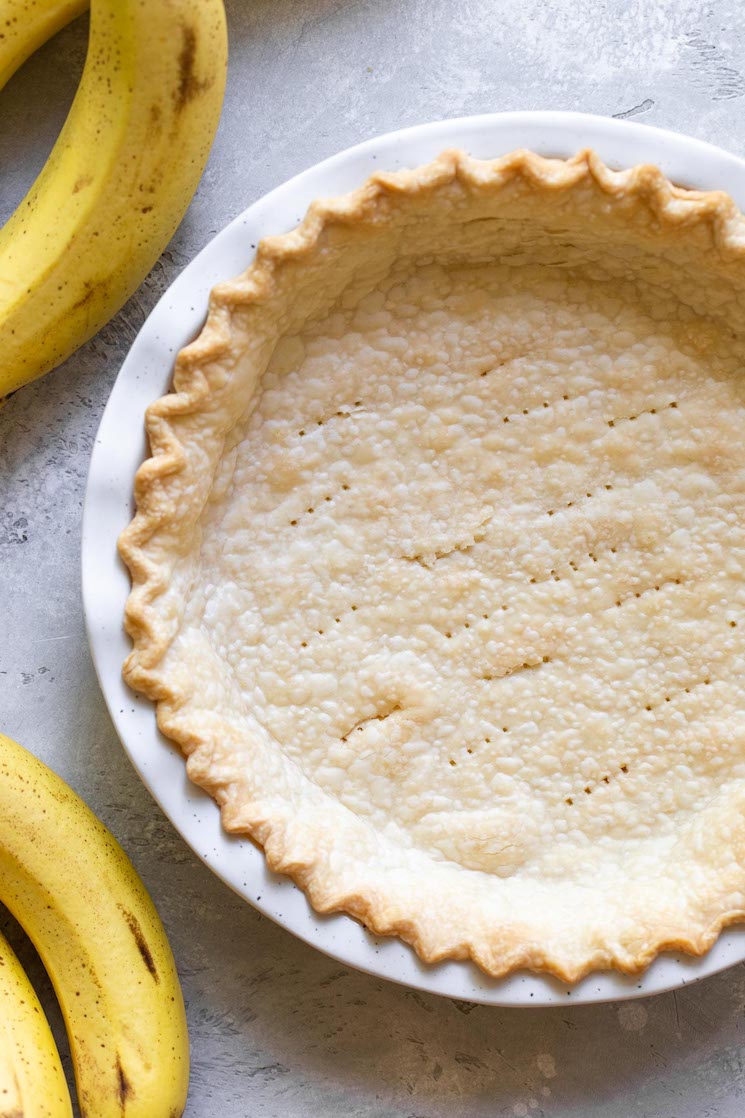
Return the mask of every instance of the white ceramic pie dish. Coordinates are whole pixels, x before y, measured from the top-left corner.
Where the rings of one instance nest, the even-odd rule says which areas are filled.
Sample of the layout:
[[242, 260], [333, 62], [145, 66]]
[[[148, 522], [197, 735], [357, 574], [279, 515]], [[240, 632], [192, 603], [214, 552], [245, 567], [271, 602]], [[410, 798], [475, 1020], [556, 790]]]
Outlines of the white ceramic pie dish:
[[452, 962], [427, 967], [399, 940], [378, 940], [347, 916], [320, 917], [311, 909], [303, 893], [288, 880], [267, 872], [262, 853], [249, 841], [229, 837], [221, 829], [218, 809], [209, 797], [187, 781], [181, 756], [156, 730], [153, 704], [132, 694], [121, 680], [121, 666], [130, 646], [120, 623], [130, 580], [116, 553], [116, 538], [132, 516], [131, 492], [135, 470], [145, 455], [142, 419], [146, 406], [168, 389], [174, 354], [200, 330], [212, 284], [241, 272], [249, 264], [260, 237], [293, 228], [313, 198], [343, 193], [359, 185], [375, 169], [393, 170], [427, 162], [446, 147], [460, 146], [477, 157], [490, 158], [523, 146], [545, 155], [569, 156], [581, 147], [592, 146], [611, 167], [652, 161], [680, 185], [725, 190], [745, 209], [745, 163], [720, 150], [688, 138], [631, 123], [564, 113], [519, 113], [434, 123], [381, 137], [325, 161], [268, 194], [222, 231], [181, 275], [154, 310], [134, 344], [120, 374], [103, 417], [91, 463], [83, 527], [83, 592], [92, 654], [109, 709], [127, 751], [148, 787], [190, 845], [233, 889], [286, 928], [344, 963], [408, 985], [465, 1000], [504, 1005], [542, 1005], [643, 996], [684, 984], [745, 959], [745, 928], [728, 930], [703, 960], [664, 954], [641, 977], [629, 979], [614, 973], [592, 975], [570, 988], [550, 978], [525, 973], [494, 981], [466, 963]]

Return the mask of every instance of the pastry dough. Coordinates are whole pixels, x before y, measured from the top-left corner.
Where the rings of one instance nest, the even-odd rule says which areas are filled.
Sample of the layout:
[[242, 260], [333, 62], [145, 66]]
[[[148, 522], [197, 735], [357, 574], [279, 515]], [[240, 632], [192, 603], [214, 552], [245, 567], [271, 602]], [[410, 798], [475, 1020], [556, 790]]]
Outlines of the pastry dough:
[[470, 958], [492, 976], [527, 966], [571, 981], [598, 967], [637, 972], [665, 947], [702, 954], [725, 924], [745, 916], [745, 225], [731, 198], [675, 188], [652, 166], [612, 172], [589, 150], [563, 162], [520, 151], [487, 163], [454, 151], [419, 169], [375, 176], [350, 196], [317, 202], [294, 232], [263, 240], [247, 273], [214, 289], [204, 332], [177, 357], [173, 391], [148, 408], [151, 455], [136, 475], [137, 515], [119, 543], [134, 580], [125, 622], [134, 644], [124, 672], [131, 686], [157, 702], [158, 725], [186, 753], [189, 776], [217, 799], [225, 827], [260, 842], [272, 869], [292, 875], [319, 911], [345, 910], [379, 934], [399, 934], [427, 961]]

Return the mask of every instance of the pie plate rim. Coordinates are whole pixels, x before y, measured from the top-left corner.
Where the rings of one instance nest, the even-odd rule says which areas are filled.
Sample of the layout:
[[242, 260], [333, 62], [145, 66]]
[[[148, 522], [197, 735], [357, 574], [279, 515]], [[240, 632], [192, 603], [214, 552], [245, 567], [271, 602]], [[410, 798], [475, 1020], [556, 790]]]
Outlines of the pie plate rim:
[[149, 403], [168, 389], [175, 353], [198, 333], [204, 319], [211, 286], [246, 269], [261, 237], [293, 229], [315, 197], [334, 196], [356, 188], [375, 170], [396, 170], [428, 162], [448, 147], [459, 147], [479, 158], [494, 158], [521, 146], [547, 156], [566, 157], [591, 146], [611, 168], [620, 168], [643, 162], [655, 163], [676, 184], [704, 190], [725, 189], [745, 211], [745, 161], [721, 149], [688, 136], [628, 121], [568, 112], [513, 112], [443, 120], [381, 135], [320, 162], [261, 197], [217, 234], [180, 274], [153, 309], [128, 352], [106, 406], [95, 441], [85, 495], [82, 540], [83, 602], [89, 645], [103, 695], [121, 742], [146, 786], [190, 847], [234, 891], [288, 931], [345, 965], [412, 988], [474, 1003], [504, 1006], [548, 1006], [630, 999], [678, 988], [745, 960], [745, 925], [727, 927], [709, 952], [700, 958], [664, 952], [639, 976], [626, 976], [616, 972], [595, 972], [572, 986], [545, 975], [520, 972], [495, 980], [464, 961], [424, 964], [402, 940], [376, 937], [347, 915], [319, 916], [296, 884], [268, 870], [261, 852], [250, 840], [229, 835], [221, 829], [219, 809], [210, 797], [188, 780], [181, 753], [157, 731], [153, 703], [132, 693], [122, 681], [121, 666], [131, 646], [121, 624], [130, 578], [115, 549], [118, 535], [131, 519], [133, 475], [146, 453], [142, 414]]

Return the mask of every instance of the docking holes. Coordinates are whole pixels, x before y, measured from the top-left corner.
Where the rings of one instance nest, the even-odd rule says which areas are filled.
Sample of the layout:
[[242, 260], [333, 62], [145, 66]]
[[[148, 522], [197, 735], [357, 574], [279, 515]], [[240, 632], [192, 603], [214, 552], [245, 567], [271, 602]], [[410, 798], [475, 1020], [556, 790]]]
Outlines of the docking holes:
[[[322, 498], [323, 503], [329, 503], [333, 501], [335, 496], [338, 496], [338, 492], [337, 494], [325, 494]], [[310, 505], [304, 511], [304, 515], [311, 515], [315, 513], [316, 509], [315, 505]], [[294, 527], [297, 526], [299, 522], [299, 518], [295, 517], [289, 521], [289, 525]], [[351, 487], [348, 483], [343, 483], [340, 487], [340, 491], [349, 491]]]
[[612, 428], [624, 422], [632, 422], [644, 415], [655, 415], [663, 411], [670, 409], [675, 409], [679, 406], [676, 400], [663, 405], [643, 410], [636, 414], [625, 416], [617, 416], [610, 420], [606, 421], [608, 427]]

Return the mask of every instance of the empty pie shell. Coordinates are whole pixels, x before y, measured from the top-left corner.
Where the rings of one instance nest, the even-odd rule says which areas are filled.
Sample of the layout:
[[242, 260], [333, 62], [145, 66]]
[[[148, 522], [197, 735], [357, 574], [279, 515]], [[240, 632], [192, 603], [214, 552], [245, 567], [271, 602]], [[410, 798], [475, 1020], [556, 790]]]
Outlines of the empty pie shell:
[[726, 924], [745, 918], [745, 224], [729, 196], [678, 189], [651, 165], [613, 172], [590, 150], [564, 161], [520, 151], [490, 162], [450, 150], [423, 168], [374, 176], [350, 195], [314, 203], [297, 230], [263, 240], [247, 273], [214, 289], [204, 331], [177, 356], [172, 392], [150, 406], [146, 418], [151, 454], [136, 474], [136, 516], [119, 541], [133, 584], [125, 616], [134, 647], [123, 669], [128, 684], [157, 703], [158, 726], [184, 750], [189, 776], [216, 798], [225, 828], [258, 841], [272, 869], [293, 876], [319, 912], [346, 911], [377, 934], [401, 936], [424, 960], [471, 959], [492, 976], [527, 967], [573, 981], [596, 968], [638, 972], [666, 947], [701, 955]]

